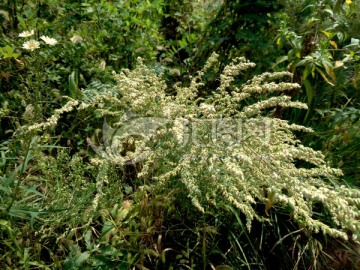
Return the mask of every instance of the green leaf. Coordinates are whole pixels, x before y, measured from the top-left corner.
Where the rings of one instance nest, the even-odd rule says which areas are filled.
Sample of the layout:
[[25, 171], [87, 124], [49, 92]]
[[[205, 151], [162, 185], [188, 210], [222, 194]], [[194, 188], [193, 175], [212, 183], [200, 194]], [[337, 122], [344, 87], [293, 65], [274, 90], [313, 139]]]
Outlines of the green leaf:
[[275, 64], [271, 67], [273, 68], [283, 62], [288, 60], [288, 56], [284, 55], [286, 56], [282, 56], [278, 58], [277, 57]]
[[75, 257], [75, 266], [80, 266], [89, 258], [90, 254], [90, 253], [86, 251], [87, 252], [84, 252], [80, 254]]
[[111, 232], [112, 229], [114, 229], [114, 225], [113, 223], [109, 221], [105, 221], [101, 231], [101, 236], [102, 238], [106, 238], [107, 234]]
[[22, 28], [25, 29], [27, 28], [26, 22], [25, 22], [24, 18], [18, 15], [17, 18]]
[[313, 62], [314, 59], [310, 56], [305, 56], [307, 57], [303, 57], [305, 58], [301, 60], [295, 65], [298, 66], [302, 66], [310, 63]]
[[313, 78], [315, 78], [315, 65], [312, 65], [311, 73]]
[[0, 47], [0, 54], [2, 54], [4, 59], [8, 58], [12, 58], [17, 59], [20, 54], [16, 53], [14, 53], [14, 49], [8, 45], [4, 46], [6, 47]]
[[69, 86], [70, 96], [75, 99], [78, 97], [78, 71], [73, 71], [69, 76], [68, 82]]
[[323, 60], [322, 63], [324, 67], [327, 74], [329, 75], [332, 80], [336, 80], [336, 78], [334, 70], [332, 63], [328, 62], [330, 61]]
[[116, 256], [121, 257], [119, 256], [124, 256], [124, 254], [120, 251], [114, 247], [110, 245], [106, 245], [108, 246], [101, 247], [100, 251], [102, 255], [107, 256]]
[[319, 73], [323, 78], [329, 85], [334, 86], [334, 84], [329, 80], [321, 69], [317, 68], [316, 67], [316, 71], [320, 72]]
[[322, 33], [329, 39], [334, 35], [330, 32], [325, 31], [321, 30], [320, 32]]
[[331, 16], [332, 18], [334, 15], [334, 14], [332, 10], [330, 9], [325, 9], [322, 11], [329, 13]]
[[305, 79], [304, 81], [303, 79], [303, 81], [306, 91], [308, 106], [310, 107], [311, 104], [313, 99], [314, 94], [312, 86], [310, 82], [310, 81]]
[[359, 46], [360, 44], [360, 40], [359, 39], [351, 38], [351, 40], [350, 44], [344, 47], [345, 48], [351, 47], [354, 46]]
[[84, 236], [84, 238], [86, 246], [87, 249], [90, 250], [93, 248], [92, 237], [92, 232], [93, 231], [90, 230], [86, 231], [86, 232]]
[[306, 80], [306, 79], [310, 73], [313, 65], [311, 64], [309, 64], [305, 66], [302, 76], [302, 79], [303, 81]]
[[339, 31], [336, 35], [340, 43], [343, 42], [344, 38], [344, 33], [340, 32]]

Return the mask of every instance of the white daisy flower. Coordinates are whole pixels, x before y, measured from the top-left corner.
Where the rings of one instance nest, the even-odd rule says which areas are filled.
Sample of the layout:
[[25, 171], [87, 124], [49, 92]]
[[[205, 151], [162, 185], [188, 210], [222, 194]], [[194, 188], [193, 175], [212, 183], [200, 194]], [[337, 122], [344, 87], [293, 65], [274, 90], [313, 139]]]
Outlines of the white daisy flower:
[[47, 44], [52, 46], [58, 43], [58, 41], [56, 39], [48, 37], [49, 36], [41, 36], [40, 39], [41, 39]]
[[30, 30], [32, 31], [25, 31], [19, 34], [19, 37], [29, 37], [33, 35], [34, 35], [34, 30]]
[[24, 49], [33, 51], [34, 50], [40, 48], [40, 43], [37, 41], [32, 39], [28, 41], [23, 44], [22, 48]]

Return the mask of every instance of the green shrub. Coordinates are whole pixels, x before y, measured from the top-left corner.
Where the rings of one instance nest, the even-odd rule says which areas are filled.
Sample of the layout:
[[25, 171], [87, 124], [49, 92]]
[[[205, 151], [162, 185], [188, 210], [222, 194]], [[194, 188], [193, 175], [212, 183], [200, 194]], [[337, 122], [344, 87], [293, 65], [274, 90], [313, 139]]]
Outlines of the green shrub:
[[[104, 130], [104, 148], [95, 148], [102, 158], [95, 158], [93, 162], [98, 163], [109, 162], [123, 166], [134, 166], [135, 173], [133, 177], [142, 181], [146, 185], [154, 185], [165, 190], [179, 188], [186, 190], [187, 196], [183, 199], [191, 201], [193, 206], [202, 212], [211, 205], [232, 204], [246, 216], [246, 226], [250, 231], [252, 219], [267, 220], [268, 211], [275, 205], [283, 207], [299, 224], [316, 233], [321, 231], [332, 236], [347, 239], [350, 234], [353, 240], [359, 241], [359, 191], [342, 186], [337, 178], [342, 175], [341, 171], [328, 166], [320, 152], [304, 146], [296, 138], [293, 132], [312, 132], [307, 128], [271, 116], [275, 107], [285, 107], [306, 108], [306, 104], [291, 101], [284, 92], [300, 88], [297, 84], [279, 81], [291, 76], [289, 72], [266, 73], [256, 76], [242, 85], [238, 86], [233, 84], [234, 78], [255, 65], [239, 57], [231, 64], [224, 68], [220, 77], [220, 85], [208, 99], [196, 98], [203, 74], [217, 62], [217, 55], [213, 54], [203, 69], [191, 81], [188, 87], [175, 86], [177, 96], [167, 96], [165, 91], [167, 87], [161, 77], [141, 63], [134, 71], [124, 70], [115, 76], [118, 83], [117, 89], [119, 98], [111, 93], [96, 96], [93, 102], [79, 104], [72, 101], [58, 111], [79, 110], [94, 110], [106, 117], [122, 116], [119, 120], [111, 122], [117, 129], [112, 129], [107, 126]], [[31, 130], [56, 125], [56, 120], [60, 114], [55, 114], [48, 122], [30, 127]], [[332, 217], [323, 219], [313, 216], [319, 209], [327, 212]], [[265, 206], [264, 211], [256, 211], [255, 206], [260, 204]], [[253, 96], [261, 101], [251, 102]], [[135, 128], [136, 132], [130, 130], [129, 126]]]

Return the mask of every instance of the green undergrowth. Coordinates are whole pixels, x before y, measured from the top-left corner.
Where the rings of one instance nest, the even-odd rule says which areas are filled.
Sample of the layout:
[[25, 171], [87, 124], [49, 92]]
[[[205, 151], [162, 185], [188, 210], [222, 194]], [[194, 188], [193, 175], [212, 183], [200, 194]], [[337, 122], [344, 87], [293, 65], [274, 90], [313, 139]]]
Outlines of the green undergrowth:
[[[336, 269], [345, 264], [355, 269], [357, 264], [359, 223], [359, 194], [356, 188], [346, 187], [341, 180], [342, 171], [330, 167], [322, 153], [302, 145], [293, 133], [312, 132], [310, 129], [273, 117], [277, 106], [285, 107], [306, 108], [303, 103], [293, 101], [282, 92], [300, 88], [297, 84], [286, 81], [292, 76], [289, 72], [266, 73], [254, 77], [239, 85], [235, 79], [255, 65], [243, 58], [236, 59], [221, 71], [219, 87], [205, 99], [196, 94], [202, 86], [202, 78], [206, 72], [218, 72], [217, 55], [213, 54], [203, 69], [186, 86], [176, 85], [176, 96], [166, 94], [167, 85], [161, 76], [139, 61], [137, 68], [114, 74], [116, 86], [106, 91], [90, 91], [79, 100], [69, 98], [44, 121], [26, 124], [17, 129], [11, 139], [2, 144], [1, 183], [1, 261], [5, 268], [44, 269], [60, 268], [70, 269], [272, 269], [275, 265], [280, 269], [330, 269]], [[76, 139], [63, 140], [56, 135], [59, 131], [66, 135], [67, 119], [88, 119], [87, 149], [82, 143], [75, 148], [66, 145], [75, 143]], [[85, 134], [83, 121], [73, 121], [70, 126], [75, 138]], [[336, 257], [338, 246], [347, 259]], [[241, 129], [233, 130], [234, 124]]]
[[342, 0], [240, 1], [137, 0], [111, 1], [28, 0], [0, 2], [0, 149], [0, 269], [260, 269], [360, 269], [359, 181], [360, 177], [359, 102], [359, 2]]

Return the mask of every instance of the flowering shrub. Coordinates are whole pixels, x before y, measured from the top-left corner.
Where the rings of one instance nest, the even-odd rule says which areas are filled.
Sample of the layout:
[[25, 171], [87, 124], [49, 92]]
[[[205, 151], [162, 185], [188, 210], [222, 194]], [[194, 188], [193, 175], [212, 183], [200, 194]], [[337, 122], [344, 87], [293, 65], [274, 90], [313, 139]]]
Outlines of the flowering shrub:
[[[160, 76], [140, 62], [138, 67], [132, 71], [124, 70], [119, 74], [115, 74], [117, 85], [115, 91], [98, 94], [90, 101], [79, 103], [71, 101], [46, 123], [29, 127], [30, 130], [54, 126], [63, 112], [68, 112], [73, 109], [94, 111], [103, 117], [120, 120], [112, 121], [114, 128], [104, 128], [104, 149], [95, 148], [102, 158], [93, 158], [93, 164], [107, 162], [124, 166], [137, 163], [137, 177], [160, 188], [172, 189], [181, 183], [187, 190], [188, 196], [194, 206], [200, 211], [205, 211], [208, 205], [220, 206], [227, 203], [232, 204], [246, 216], [248, 231], [253, 219], [264, 221], [272, 207], [286, 207], [297, 222], [312, 231], [346, 239], [350, 234], [353, 240], [359, 241], [360, 224], [359, 220], [360, 190], [351, 189], [339, 184], [337, 180], [342, 174], [340, 170], [329, 167], [325, 161], [322, 153], [302, 145], [293, 132], [311, 132], [311, 129], [270, 116], [275, 107], [284, 107], [307, 108], [305, 104], [293, 101], [285, 93], [291, 90], [299, 89], [299, 85], [285, 81], [292, 76], [287, 72], [266, 73], [256, 76], [241, 85], [236, 85], [233, 80], [243, 72], [255, 65], [243, 58], [237, 58], [221, 72], [219, 87], [207, 98], [198, 98], [198, 90], [202, 85], [201, 80], [203, 75], [217, 63], [217, 55], [213, 54], [204, 67], [191, 81], [188, 87], [175, 86], [176, 96], [170, 96], [166, 94], [167, 85]], [[129, 126], [135, 126], [139, 117], [152, 127], [145, 132], [130, 133]], [[318, 209], [320, 205], [330, 213], [332, 220], [321, 220], [314, 217], [315, 208]], [[255, 206], [260, 204], [265, 206], [263, 211], [256, 211]]]

